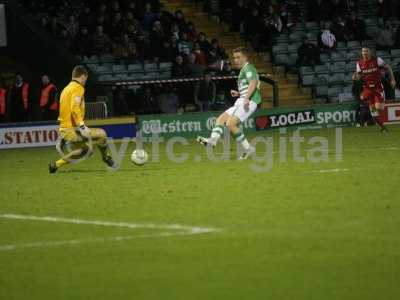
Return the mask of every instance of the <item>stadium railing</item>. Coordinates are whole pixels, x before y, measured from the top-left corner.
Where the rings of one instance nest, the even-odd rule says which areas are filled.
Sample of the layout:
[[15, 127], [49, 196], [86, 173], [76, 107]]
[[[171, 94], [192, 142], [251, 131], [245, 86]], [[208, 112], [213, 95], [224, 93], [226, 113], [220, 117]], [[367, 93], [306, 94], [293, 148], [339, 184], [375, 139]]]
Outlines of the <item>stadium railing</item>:
[[[166, 79], [144, 80], [135, 80], [117, 81], [119, 80], [111, 81], [105, 81], [99, 83], [107, 88], [122, 86], [128, 87], [131, 86], [161, 85], [178, 85], [190, 83], [194, 84], [199, 81], [203, 80], [203, 77], [196, 77], [192, 78], [188, 78]], [[267, 74], [261, 73], [260, 76], [260, 81], [261, 81], [272, 86], [273, 93], [272, 98], [273, 107], [279, 107], [279, 99], [278, 82], [274, 80], [267, 76]], [[213, 76], [212, 80], [217, 82], [222, 81], [233, 80], [237, 81], [237, 76]]]

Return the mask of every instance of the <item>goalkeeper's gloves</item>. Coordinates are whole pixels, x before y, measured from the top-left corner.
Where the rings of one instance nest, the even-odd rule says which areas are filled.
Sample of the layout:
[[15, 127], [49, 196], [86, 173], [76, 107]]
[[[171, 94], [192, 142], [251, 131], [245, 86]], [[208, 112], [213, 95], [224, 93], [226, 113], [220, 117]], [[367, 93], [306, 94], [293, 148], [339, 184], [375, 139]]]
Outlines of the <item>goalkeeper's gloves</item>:
[[90, 138], [90, 130], [85, 124], [81, 124], [83, 125], [80, 125], [78, 129], [80, 133], [82, 136], [83, 137], [87, 139]]

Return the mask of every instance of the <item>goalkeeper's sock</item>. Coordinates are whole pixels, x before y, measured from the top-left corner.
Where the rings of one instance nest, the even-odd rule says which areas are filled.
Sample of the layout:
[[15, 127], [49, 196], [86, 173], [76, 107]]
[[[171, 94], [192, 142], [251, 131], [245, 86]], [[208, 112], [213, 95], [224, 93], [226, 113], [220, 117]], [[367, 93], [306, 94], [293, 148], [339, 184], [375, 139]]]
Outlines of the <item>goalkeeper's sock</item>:
[[98, 148], [101, 154], [103, 160], [109, 156], [108, 153], [107, 149], [108, 151], [108, 149], [107, 145], [98, 145]]
[[223, 133], [224, 129], [223, 125], [215, 125], [212, 130], [211, 134], [211, 138], [210, 136], [209, 141], [210, 143], [215, 145], [221, 137]]
[[58, 159], [60, 160], [57, 160], [55, 164], [57, 168], [59, 168], [69, 163], [67, 162], [69, 161], [67, 161], [63, 159]]
[[250, 144], [246, 138], [243, 132], [239, 132], [233, 135], [235, 139], [246, 151], [250, 149]]

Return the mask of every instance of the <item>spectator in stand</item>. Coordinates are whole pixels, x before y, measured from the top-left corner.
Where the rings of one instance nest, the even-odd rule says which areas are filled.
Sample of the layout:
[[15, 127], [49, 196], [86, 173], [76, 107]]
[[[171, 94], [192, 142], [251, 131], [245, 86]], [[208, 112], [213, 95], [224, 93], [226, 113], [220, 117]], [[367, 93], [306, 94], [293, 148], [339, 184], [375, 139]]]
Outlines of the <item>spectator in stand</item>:
[[233, 5], [232, 9], [231, 26], [231, 30], [235, 31], [239, 31], [242, 23], [245, 21], [246, 13], [247, 13], [247, 9], [245, 6], [244, 0], [237, 0]]
[[149, 32], [152, 27], [152, 25], [154, 22], [156, 17], [152, 10], [152, 7], [150, 3], [146, 3], [145, 8], [145, 10], [143, 18], [143, 30], [147, 32]]
[[124, 27], [126, 30], [129, 26], [134, 25], [132, 26], [136, 27], [137, 21], [134, 16], [134, 14], [130, 11], [129, 10], [126, 14], [126, 15], [123, 21], [124, 23]]
[[73, 39], [77, 34], [79, 30], [79, 24], [76, 20], [75, 16], [74, 15], [70, 15], [68, 20], [69, 21], [65, 23], [64, 26], [67, 31], [69, 36]]
[[352, 33], [346, 23], [346, 20], [340, 16], [339, 16], [335, 18], [332, 27], [332, 33], [335, 37], [337, 42], [343, 42], [347, 41], [351, 39], [351, 35]]
[[224, 48], [223, 48], [219, 45], [219, 41], [215, 38], [211, 40], [211, 49], [209, 50], [215, 50], [215, 51], [217, 55], [220, 59], [227, 59], [228, 57]]
[[335, 35], [331, 32], [328, 25], [325, 25], [324, 29], [321, 32], [318, 37], [318, 43], [320, 48], [326, 51], [331, 51], [336, 49], [337, 44]]
[[184, 63], [184, 59], [183, 59], [182, 55], [178, 55], [175, 59], [175, 61], [172, 68], [172, 77], [175, 78], [182, 78], [187, 76], [188, 75], [188, 71]]
[[297, 67], [306, 66], [311, 66], [313, 67], [318, 64], [321, 64], [320, 57], [320, 51], [319, 47], [310, 41], [306, 39], [298, 49], [297, 53], [298, 53]]
[[281, 19], [279, 15], [275, 13], [272, 17], [271, 22], [274, 29], [274, 33], [279, 35], [282, 31], [283, 29], [283, 25]]
[[87, 27], [81, 27], [79, 32], [76, 36], [73, 42], [73, 51], [75, 54], [82, 55], [80, 56], [86, 55], [90, 56], [92, 53], [92, 45], [91, 41]]
[[160, 50], [157, 56], [161, 62], [169, 62], [173, 61], [175, 57], [180, 53], [177, 50], [176, 45], [175, 43], [175, 48], [172, 44], [171, 39], [166, 39], [163, 41], [163, 45]]
[[96, 32], [92, 37], [93, 53], [97, 55], [107, 54], [110, 53], [111, 42], [109, 37], [105, 34], [103, 30], [103, 26], [97, 26], [96, 28]]
[[[165, 37], [164, 30], [163, 30], [161, 22], [157, 20], [158, 21], [155, 21], [152, 27], [152, 29], [149, 36], [150, 40], [151, 47], [154, 51], [157, 54], [163, 46], [163, 42], [165, 39]], [[153, 55], [156, 56], [158, 55]]]
[[376, 34], [376, 49], [379, 50], [390, 50], [394, 45], [395, 41], [394, 36], [394, 32], [389, 22], [385, 22], [384, 25], [379, 28], [377, 33]]
[[197, 42], [195, 42], [193, 48], [193, 52], [196, 57], [196, 62], [205, 67], [207, 67], [207, 59], [205, 54], [201, 49], [200, 44]]
[[199, 81], [195, 84], [194, 95], [194, 99], [195, 103], [198, 107], [199, 111], [201, 111], [201, 112], [210, 110], [211, 107], [215, 100], [216, 96], [216, 84], [212, 81], [212, 77], [210, 72], [206, 71], [204, 74], [203, 80]]
[[366, 26], [365, 22], [361, 19], [357, 17], [356, 13], [351, 13], [349, 18], [347, 22], [347, 29], [349, 33], [352, 33], [351, 38], [351, 40], [356, 40], [360, 41], [360, 43], [364, 40], [368, 39], [368, 37], [366, 31]]
[[193, 48], [193, 46], [192, 42], [188, 40], [188, 37], [186, 32], [181, 32], [180, 35], [180, 39], [179, 39], [177, 44], [178, 48], [178, 51], [182, 54], [186, 56], [190, 54]]
[[127, 115], [127, 113], [129, 110], [128, 104], [126, 98], [126, 88], [118, 85], [114, 92], [113, 101], [114, 115], [117, 116]]
[[251, 41], [257, 38], [260, 33], [261, 26], [261, 22], [262, 22], [260, 15], [259, 17], [259, 12], [257, 8], [253, 7], [250, 14], [245, 17], [243, 25], [244, 33], [244, 37], [247, 41]]
[[179, 100], [178, 96], [176, 92], [176, 88], [172, 88], [170, 89], [166, 89], [162, 90], [162, 91], [158, 97], [158, 105], [160, 109], [161, 113], [171, 114], [173, 113], [177, 113], [179, 106]]
[[73, 44], [72, 39], [72, 37], [71, 37], [66, 29], [62, 29], [60, 33], [59, 39], [60, 39], [63, 44], [65, 48], [69, 50], [72, 49]]
[[171, 28], [171, 33], [174, 37], [175, 35], [175, 37], [178, 41], [180, 37], [180, 31], [179, 27], [177, 23], [174, 23]]
[[210, 43], [207, 39], [206, 34], [204, 32], [200, 32], [198, 38], [198, 42], [203, 53], [206, 55], [208, 54], [211, 48], [211, 44]]
[[194, 53], [190, 53], [188, 56], [188, 62], [186, 66], [188, 72], [188, 76], [193, 77], [200, 77], [203, 75], [204, 71], [204, 66], [196, 62], [196, 56]]
[[177, 10], [175, 13], [175, 22], [177, 25], [179, 29], [179, 31], [187, 31], [187, 24], [184, 16], [182, 11], [181, 10]]
[[[218, 93], [216, 94], [224, 94], [223, 99], [225, 99], [221, 102], [226, 102], [229, 104], [233, 104], [235, 100], [235, 99], [231, 94], [231, 90], [233, 90], [237, 89], [237, 84], [236, 79], [228, 80], [229, 79], [225, 80], [222, 80], [218, 82]], [[230, 61], [225, 61], [222, 71], [219, 72], [219, 75], [224, 76], [233, 76], [237, 77], [238, 73], [235, 69], [232, 68]]]
[[395, 1], [389, 0], [377, 0], [377, 13], [378, 17], [384, 19], [382, 20], [387, 20], [391, 18], [392, 16], [394, 6], [394, 2], [398, 1], [396, 0]]
[[198, 35], [195, 26], [193, 22], [188, 22], [187, 25], [187, 35], [189, 40], [193, 42], [197, 41], [198, 37]]
[[400, 48], [400, 26], [398, 26], [396, 30], [396, 32], [394, 38], [395, 43], [394, 44], [395, 48]]
[[111, 22], [109, 30], [110, 37], [115, 41], [116, 40], [120, 37], [125, 28], [124, 25], [121, 12], [116, 12]]
[[80, 27], [93, 28], [95, 22], [95, 18], [94, 15], [91, 10], [90, 6], [86, 6], [83, 8], [83, 12], [79, 15], [78, 20], [78, 22]]

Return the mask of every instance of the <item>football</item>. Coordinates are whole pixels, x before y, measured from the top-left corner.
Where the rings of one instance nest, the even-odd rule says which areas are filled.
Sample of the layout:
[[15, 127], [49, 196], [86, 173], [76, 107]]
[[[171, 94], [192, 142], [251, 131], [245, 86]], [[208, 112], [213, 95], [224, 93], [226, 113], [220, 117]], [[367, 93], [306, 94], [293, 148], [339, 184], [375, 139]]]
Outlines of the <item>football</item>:
[[133, 151], [131, 155], [131, 161], [135, 164], [141, 166], [145, 164], [148, 160], [148, 155], [146, 151], [142, 149], [137, 149]]

